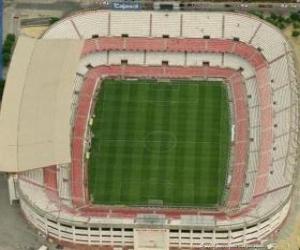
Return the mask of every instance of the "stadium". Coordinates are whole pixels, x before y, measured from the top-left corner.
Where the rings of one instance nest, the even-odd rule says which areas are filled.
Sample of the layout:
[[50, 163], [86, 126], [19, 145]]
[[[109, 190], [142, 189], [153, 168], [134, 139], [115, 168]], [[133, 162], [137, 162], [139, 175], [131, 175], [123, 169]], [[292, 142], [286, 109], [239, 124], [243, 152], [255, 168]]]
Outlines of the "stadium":
[[273, 26], [253, 16], [226, 12], [194, 12], [114, 11], [101, 10], [79, 13], [67, 17], [54, 24], [38, 39], [20, 36], [16, 45], [9, 70], [1, 108], [0, 123], [0, 170], [10, 173], [9, 184], [12, 199], [19, 199], [22, 210], [27, 220], [48, 237], [76, 245], [97, 246], [119, 249], [185, 249], [209, 247], [231, 248], [266, 245], [288, 216], [297, 162], [298, 134], [298, 96], [297, 75], [293, 50], [282, 33]]

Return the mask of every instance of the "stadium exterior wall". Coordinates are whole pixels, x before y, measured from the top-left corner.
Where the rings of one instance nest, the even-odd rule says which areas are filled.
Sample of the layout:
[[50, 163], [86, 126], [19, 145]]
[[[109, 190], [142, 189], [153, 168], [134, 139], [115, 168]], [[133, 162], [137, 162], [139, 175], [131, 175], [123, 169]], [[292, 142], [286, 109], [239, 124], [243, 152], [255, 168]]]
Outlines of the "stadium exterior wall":
[[192, 248], [197, 247], [243, 247], [260, 242], [279, 227], [284, 221], [288, 214], [290, 206], [291, 199], [273, 213], [263, 218], [260, 218], [256, 223], [252, 224], [239, 225], [239, 227], [231, 228], [222, 228], [210, 227], [204, 228], [202, 224], [200, 228], [195, 225], [169, 225], [165, 224], [157, 225], [130, 223], [115, 224], [117, 223], [96, 224], [81, 222], [76, 222], [76, 217], [72, 220], [57, 217], [40, 209], [32, 204], [21, 193], [20, 198], [21, 208], [27, 220], [48, 237], [56, 238], [61, 241], [77, 244], [118, 247], [133, 247], [136, 240], [134, 236], [134, 230], [144, 228], [151, 229], [166, 229], [168, 233], [169, 248], [173, 247], [177, 248], [186, 247]]

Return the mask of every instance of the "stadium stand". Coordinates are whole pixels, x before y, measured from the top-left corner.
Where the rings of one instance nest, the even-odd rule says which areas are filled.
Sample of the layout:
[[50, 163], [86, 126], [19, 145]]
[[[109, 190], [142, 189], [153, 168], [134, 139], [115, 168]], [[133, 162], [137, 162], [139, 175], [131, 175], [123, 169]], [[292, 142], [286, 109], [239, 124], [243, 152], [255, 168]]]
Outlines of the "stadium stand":
[[70, 168], [67, 164], [66, 166], [62, 165], [60, 165], [58, 171], [58, 177], [57, 175], [58, 181], [57, 179], [58, 186], [59, 196], [62, 201], [67, 201], [66, 205], [67, 204], [69, 205], [71, 204], [72, 196], [70, 188], [71, 177], [70, 172]]
[[[209, 62], [209, 65], [212, 66], [218, 66], [222, 65], [222, 55], [218, 54], [208, 53], [187, 53], [186, 58], [186, 65], [191, 66], [199, 66], [203, 65], [203, 62]], [[183, 65], [182, 63], [181, 65]]]
[[[128, 17], [121, 12], [112, 12], [111, 15], [111, 20], [116, 20], [112, 22], [111, 21], [110, 30], [111, 34], [115, 36], [122, 37], [120, 36], [125, 35], [130, 37], [134, 37], [136, 36], [141, 37], [145, 37], [150, 36], [150, 26], [151, 28], [150, 21], [150, 13], [146, 14], [142, 13], [136, 13], [136, 16], [132, 17], [133, 18]], [[155, 31], [153, 31], [153, 35], [155, 35]]]
[[63, 36], [69, 39], [79, 39], [80, 37], [78, 33], [77, 33], [75, 28], [72, 22], [70, 21], [66, 21], [63, 26], [61, 26], [56, 30], [52, 32], [50, 31], [49, 30], [48, 37], [52, 39], [56, 39], [61, 37]]
[[24, 172], [21, 176], [21, 178], [23, 178], [38, 185], [43, 186], [45, 182], [44, 181], [44, 170], [40, 168], [41, 169], [37, 169], [29, 171]]
[[[213, 52], [217, 51], [219, 52], [230, 51], [232, 46], [232, 43], [230, 43], [230, 47], [224, 42], [223, 42], [219, 40], [210, 40], [209, 42], [205, 42], [207, 43], [206, 50], [212, 50]], [[257, 54], [253, 54], [256, 56], [254, 58], [252, 53], [252, 57], [250, 59], [250, 63], [251, 63], [257, 68], [261, 67], [263, 64], [263, 63]], [[242, 49], [237, 51], [241, 52], [243, 56], [244, 56], [251, 53], [246, 51], [250, 50], [244, 45], [240, 48]], [[260, 169], [262, 169], [262, 167], [267, 165], [266, 161], [260, 164], [262, 165], [263, 164]], [[262, 71], [260, 71], [260, 73], [262, 72], [261, 77], [265, 77], [264, 74], [266, 72]], [[263, 179], [262, 181], [261, 179], [260, 183], [264, 183]], [[262, 140], [263, 140], [263, 138], [259, 138]], [[180, 45], [176, 46], [179, 47], [180, 47]], [[171, 40], [174, 41], [174, 40], [175, 39]], [[268, 86], [264, 87], [267, 88], [267, 87]], [[265, 113], [268, 114], [268, 112]], [[261, 185], [260, 188], [261, 190]]]
[[45, 187], [51, 191], [55, 191], [56, 192], [58, 188], [57, 183], [57, 177], [56, 179], [57, 173], [57, 167], [55, 166], [51, 166], [44, 168], [44, 183]]
[[[108, 64], [113, 65], [120, 65], [123, 59], [124, 60], [129, 64], [134, 65], [142, 65], [145, 59], [144, 57], [144, 53], [136, 52], [117, 51], [111, 51], [107, 56], [108, 60]], [[156, 59], [160, 62], [158, 63], [161, 64], [161, 60], [165, 60], [159, 57], [159, 55], [157, 55], [158, 58]], [[99, 65], [99, 63], [95, 64], [98, 65]]]
[[[87, 65], [96, 66], [97, 66], [98, 63], [102, 64], [106, 64], [108, 62], [108, 58], [109, 56], [107, 52], [98, 52], [90, 54], [89, 53], [88, 57], [83, 58], [80, 63], [81, 67], [80, 66], [80, 70], [78, 70], [78, 73], [82, 74], [80, 75], [85, 75], [85, 74], [87, 71], [88, 70]], [[126, 52], [123, 53], [126, 54]], [[117, 62], [120, 63], [120, 61]], [[118, 53], [120, 52], [115, 52]], [[120, 56], [122, 56], [121, 54]]]
[[[161, 37], [168, 36], [165, 38], [170, 37], [180, 37], [181, 35], [182, 30], [181, 25], [181, 16], [183, 15], [178, 12], [171, 15], [168, 13], [160, 12], [162, 13], [158, 12], [157, 13], [153, 13], [151, 17], [151, 36], [156, 37]], [[160, 25], [163, 23], [165, 25]]]
[[162, 63], [162, 61], [168, 61], [168, 64], [171, 65], [184, 65], [184, 53], [168, 53], [168, 54], [160, 52], [150, 52], [152, 53], [147, 53], [146, 58], [146, 64], [151, 65], [161, 65]]
[[[269, 62], [270, 62], [279, 56], [286, 53], [286, 51], [288, 47], [288, 45], [282, 36], [279, 32], [272, 33], [273, 28], [267, 25], [262, 25], [251, 42], [251, 44], [257, 48], [261, 48], [263, 54]], [[269, 35], [274, 33], [274, 38], [273, 36], [271, 40]]]
[[261, 25], [260, 22], [254, 19], [250, 19], [250, 18], [246, 20], [242, 15], [240, 16], [236, 14], [234, 15], [227, 14], [223, 17], [225, 17], [224, 30], [224, 38], [231, 39], [237, 38], [241, 41], [247, 43], [249, 43], [253, 36], [257, 31]]
[[93, 12], [95, 13], [91, 13], [88, 15], [77, 15], [72, 19], [74, 26], [74, 28], [78, 30], [80, 37], [85, 38], [91, 38], [94, 36], [107, 36], [109, 31], [108, 30], [108, 24], [109, 14], [107, 13], [101, 13]]
[[[197, 14], [199, 13], [191, 13], [188, 15], [183, 15], [182, 22], [182, 37], [189, 38], [202, 38], [206, 36], [208, 36], [212, 38], [222, 38], [223, 20], [223, 14], [221, 13], [215, 13], [212, 15], [209, 13], [204, 13], [200, 15]], [[179, 24], [178, 27], [180, 27]]]
[[[243, 71], [243, 75], [246, 79], [251, 77], [254, 76], [255, 72], [253, 68], [249, 63], [245, 61], [240, 59], [238, 56], [230, 54], [224, 54], [223, 65], [225, 65], [228, 67], [238, 70]], [[220, 65], [219, 63], [218, 65]]]

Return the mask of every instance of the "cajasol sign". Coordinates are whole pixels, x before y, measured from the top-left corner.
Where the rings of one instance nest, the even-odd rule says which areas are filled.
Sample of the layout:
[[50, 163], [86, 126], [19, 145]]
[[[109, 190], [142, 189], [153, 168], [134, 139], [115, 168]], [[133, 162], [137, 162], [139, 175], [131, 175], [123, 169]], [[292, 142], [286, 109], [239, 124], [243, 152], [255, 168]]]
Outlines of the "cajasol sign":
[[112, 9], [123, 10], [137, 10], [141, 9], [141, 4], [139, 3], [134, 3], [118, 2], [113, 2], [111, 3], [111, 7]]

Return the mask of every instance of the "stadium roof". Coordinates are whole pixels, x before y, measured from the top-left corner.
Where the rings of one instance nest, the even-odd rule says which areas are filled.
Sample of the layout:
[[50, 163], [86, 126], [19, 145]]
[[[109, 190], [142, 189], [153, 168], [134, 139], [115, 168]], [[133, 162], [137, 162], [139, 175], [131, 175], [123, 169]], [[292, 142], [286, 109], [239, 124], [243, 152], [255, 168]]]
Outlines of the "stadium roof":
[[74, 86], [73, 81], [75, 77], [83, 41], [77, 40], [57, 39], [49, 40], [38, 40], [25, 37], [20, 37], [17, 43], [12, 59], [8, 74], [4, 92], [0, 116], [0, 171], [11, 172], [16, 172], [62, 163], [67, 163], [71, 161], [70, 142], [70, 135], [71, 127], [70, 123], [71, 107], [73, 91]]

